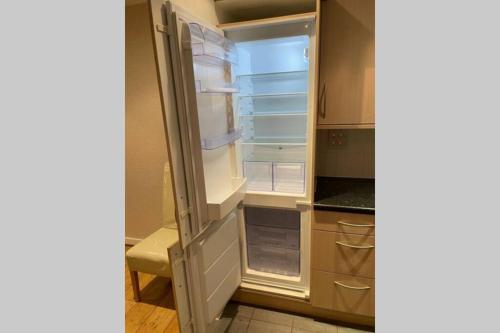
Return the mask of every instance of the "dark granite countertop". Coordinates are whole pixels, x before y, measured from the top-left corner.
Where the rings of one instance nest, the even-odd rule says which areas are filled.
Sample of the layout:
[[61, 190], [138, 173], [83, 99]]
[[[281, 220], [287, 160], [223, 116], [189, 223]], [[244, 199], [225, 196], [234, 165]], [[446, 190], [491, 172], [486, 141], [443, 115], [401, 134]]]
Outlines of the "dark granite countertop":
[[371, 214], [375, 214], [375, 179], [348, 178], [326, 177], [316, 177], [316, 187], [314, 207], [315, 210], [328, 210], [349, 212]]

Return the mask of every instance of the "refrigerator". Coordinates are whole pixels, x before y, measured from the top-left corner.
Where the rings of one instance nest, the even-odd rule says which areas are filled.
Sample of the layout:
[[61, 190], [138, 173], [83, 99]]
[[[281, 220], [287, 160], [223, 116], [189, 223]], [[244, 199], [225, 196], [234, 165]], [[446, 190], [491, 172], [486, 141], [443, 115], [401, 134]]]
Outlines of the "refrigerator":
[[171, 172], [179, 242], [169, 249], [173, 287], [181, 332], [215, 332], [219, 315], [238, 287], [261, 292], [307, 300], [309, 296], [309, 275], [311, 204], [313, 185], [314, 125], [316, 120], [317, 54], [317, 28], [315, 12], [274, 18], [213, 26], [192, 15], [188, 10], [168, 1], [150, 0], [150, 5], [155, 53]]

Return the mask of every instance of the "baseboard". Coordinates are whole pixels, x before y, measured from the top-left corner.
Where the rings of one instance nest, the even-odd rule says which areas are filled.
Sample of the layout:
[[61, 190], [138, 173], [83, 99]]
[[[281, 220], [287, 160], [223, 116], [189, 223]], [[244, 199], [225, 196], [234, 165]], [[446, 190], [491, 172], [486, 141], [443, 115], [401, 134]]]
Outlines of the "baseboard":
[[131, 237], [125, 237], [125, 244], [128, 245], [135, 245], [144, 239], [135, 238]]

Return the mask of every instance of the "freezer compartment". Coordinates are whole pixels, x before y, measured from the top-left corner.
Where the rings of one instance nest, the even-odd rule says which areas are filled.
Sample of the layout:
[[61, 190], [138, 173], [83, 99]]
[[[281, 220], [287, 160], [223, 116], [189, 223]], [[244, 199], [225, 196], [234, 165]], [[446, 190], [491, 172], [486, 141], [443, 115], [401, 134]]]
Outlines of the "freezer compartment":
[[251, 245], [257, 245], [268, 246], [291, 249], [297, 250], [300, 249], [300, 230], [286, 229], [280, 228], [266, 227], [247, 224], [246, 227], [247, 238], [247, 242]]
[[249, 268], [257, 271], [271, 273], [288, 276], [300, 276], [300, 250], [296, 250], [259, 245], [254, 245], [248, 244], [248, 266]]
[[244, 211], [245, 215], [245, 224], [250, 225], [279, 228], [283, 228], [296, 230], [300, 230], [300, 211], [290, 209], [268, 208], [246, 206]]
[[300, 250], [300, 212], [295, 210], [270, 208], [252, 207], [245, 207], [245, 215], [246, 237], [247, 244], [258, 246], [266, 246], [296, 250]]

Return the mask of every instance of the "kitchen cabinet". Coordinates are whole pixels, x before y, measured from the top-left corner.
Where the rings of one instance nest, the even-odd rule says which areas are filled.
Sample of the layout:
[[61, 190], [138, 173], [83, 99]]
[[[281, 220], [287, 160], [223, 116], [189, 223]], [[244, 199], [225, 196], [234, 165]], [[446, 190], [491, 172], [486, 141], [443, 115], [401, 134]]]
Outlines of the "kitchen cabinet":
[[375, 128], [375, 100], [374, 96], [375, 70], [374, 10], [374, 0], [323, 0], [321, 4], [320, 53], [317, 129], [344, 128]]
[[312, 224], [311, 277], [311, 304], [315, 307], [352, 314], [373, 317], [375, 313], [374, 305], [375, 285], [375, 239], [374, 235], [375, 223], [374, 215], [331, 211], [320, 211], [316, 210], [313, 214]]

